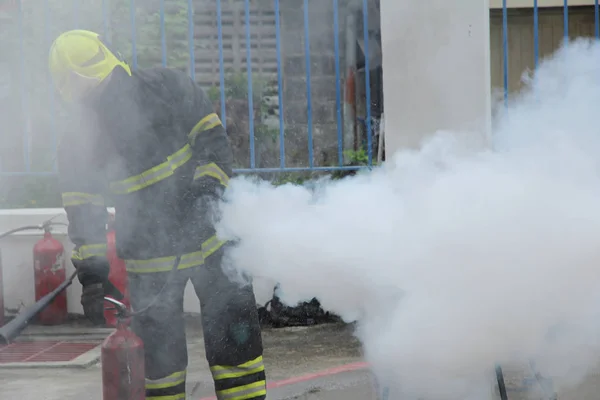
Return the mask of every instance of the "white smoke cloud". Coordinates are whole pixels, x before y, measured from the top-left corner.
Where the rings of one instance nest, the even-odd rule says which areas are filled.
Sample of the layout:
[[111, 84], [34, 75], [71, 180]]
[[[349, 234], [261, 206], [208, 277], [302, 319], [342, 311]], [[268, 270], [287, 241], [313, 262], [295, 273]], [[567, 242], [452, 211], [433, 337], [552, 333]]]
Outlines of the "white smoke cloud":
[[267, 276], [281, 283], [283, 301], [291, 304], [317, 296], [323, 306], [350, 321], [360, 320], [359, 338], [363, 341], [367, 357], [381, 377], [400, 385], [406, 395], [436, 400], [481, 399], [490, 396], [490, 370], [495, 363], [536, 358], [543, 372], [557, 378], [558, 384], [574, 383], [596, 364], [599, 353], [600, 301], [600, 45], [581, 40], [563, 48], [541, 65], [527, 92], [514, 103], [495, 129], [495, 150], [471, 151], [463, 136], [444, 131], [425, 143], [421, 151], [399, 152], [384, 167], [341, 181], [320, 183], [315, 191], [291, 185], [277, 187], [239, 177], [233, 180], [221, 209], [220, 236], [241, 240], [231, 255], [234, 265], [256, 276]]

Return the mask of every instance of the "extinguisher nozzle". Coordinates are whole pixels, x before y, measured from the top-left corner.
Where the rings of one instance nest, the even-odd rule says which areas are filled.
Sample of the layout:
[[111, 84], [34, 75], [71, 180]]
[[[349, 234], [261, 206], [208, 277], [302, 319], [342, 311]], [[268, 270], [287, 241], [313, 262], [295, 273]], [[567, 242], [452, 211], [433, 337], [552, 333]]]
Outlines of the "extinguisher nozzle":
[[128, 311], [127, 306], [123, 303], [110, 297], [104, 297], [104, 300], [114, 305], [114, 308], [107, 308], [110, 310], [116, 310], [117, 318], [121, 319], [128, 318], [130, 315]]

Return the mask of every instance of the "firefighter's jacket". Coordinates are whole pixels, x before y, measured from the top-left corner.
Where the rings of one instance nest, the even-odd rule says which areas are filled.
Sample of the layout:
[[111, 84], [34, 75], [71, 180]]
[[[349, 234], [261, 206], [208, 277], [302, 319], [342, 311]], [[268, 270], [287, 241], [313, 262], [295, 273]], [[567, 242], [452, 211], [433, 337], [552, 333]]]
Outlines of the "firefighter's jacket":
[[111, 199], [116, 211], [115, 228], [117, 255], [125, 261], [129, 273], [151, 273], [171, 270], [176, 256], [182, 256], [178, 269], [196, 267], [223, 244], [216, 237], [212, 223], [211, 202], [218, 199], [232, 173], [232, 151], [223, 126], [205, 92], [184, 73], [166, 68], [156, 68], [133, 72], [131, 78], [122, 69], [116, 70], [101, 90], [76, 111], [71, 112], [70, 128], [60, 141], [58, 163], [63, 204], [69, 220], [69, 236], [75, 247], [72, 258], [76, 267], [96, 264], [105, 259], [107, 214], [106, 199]]

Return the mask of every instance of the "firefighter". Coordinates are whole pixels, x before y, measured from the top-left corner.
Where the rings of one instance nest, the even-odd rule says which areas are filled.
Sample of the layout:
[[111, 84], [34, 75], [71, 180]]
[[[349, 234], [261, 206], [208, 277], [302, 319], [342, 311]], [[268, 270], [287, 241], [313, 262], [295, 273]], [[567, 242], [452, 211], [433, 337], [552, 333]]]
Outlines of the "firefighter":
[[190, 279], [200, 302], [206, 352], [218, 399], [266, 399], [266, 380], [262, 356], [263, 348], [256, 304], [251, 284], [242, 286], [228, 279], [221, 266], [227, 244], [217, 238], [211, 220], [211, 205], [219, 199], [232, 173], [232, 151], [223, 126], [204, 91], [183, 72], [166, 68], [153, 68], [135, 71], [95, 32], [74, 29], [58, 36], [52, 44], [49, 55], [49, 66], [55, 87], [67, 110], [68, 126], [60, 141], [58, 156], [59, 177], [63, 202], [69, 221], [69, 237], [75, 245], [72, 260], [83, 288], [81, 300], [85, 315], [95, 323], [103, 324], [103, 295], [119, 296], [108, 280], [109, 265], [106, 256], [107, 197], [111, 199], [116, 211], [115, 229], [117, 253], [126, 263], [133, 310], [146, 310], [133, 318], [132, 329], [145, 342], [146, 398], [157, 400], [184, 399], [188, 360], [183, 311], [184, 288]]

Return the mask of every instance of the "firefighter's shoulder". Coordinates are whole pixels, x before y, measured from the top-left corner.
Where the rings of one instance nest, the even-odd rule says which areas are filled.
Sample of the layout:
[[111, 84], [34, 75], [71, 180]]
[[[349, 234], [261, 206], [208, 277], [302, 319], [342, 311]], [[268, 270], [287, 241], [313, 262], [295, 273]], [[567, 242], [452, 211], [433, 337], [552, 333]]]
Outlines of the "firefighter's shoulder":
[[139, 71], [140, 77], [147, 82], [160, 85], [164, 89], [171, 90], [188, 90], [195, 85], [186, 72], [180, 70], [175, 68], [163, 67], [151, 67]]

